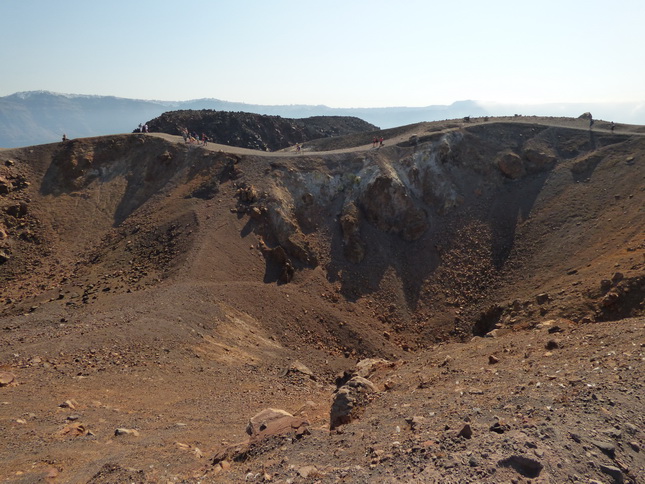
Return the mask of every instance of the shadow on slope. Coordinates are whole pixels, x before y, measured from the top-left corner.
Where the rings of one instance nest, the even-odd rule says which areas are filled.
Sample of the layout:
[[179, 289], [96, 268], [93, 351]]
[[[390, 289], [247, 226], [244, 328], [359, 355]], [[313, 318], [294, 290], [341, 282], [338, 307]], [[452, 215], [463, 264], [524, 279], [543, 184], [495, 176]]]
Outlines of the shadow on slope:
[[[41, 187], [41, 194], [57, 196], [64, 195], [88, 196], [88, 192], [100, 187], [103, 192], [109, 191], [108, 209], [113, 215], [114, 226], [118, 226], [151, 198], [170, 186], [176, 187], [206, 173], [214, 177], [225, 176], [229, 161], [223, 154], [204, 151], [197, 147], [172, 144], [160, 139], [143, 135], [130, 135], [74, 140], [64, 143], [54, 152], [51, 163], [44, 177]], [[213, 195], [213, 186], [205, 186], [185, 195], [206, 198]]]

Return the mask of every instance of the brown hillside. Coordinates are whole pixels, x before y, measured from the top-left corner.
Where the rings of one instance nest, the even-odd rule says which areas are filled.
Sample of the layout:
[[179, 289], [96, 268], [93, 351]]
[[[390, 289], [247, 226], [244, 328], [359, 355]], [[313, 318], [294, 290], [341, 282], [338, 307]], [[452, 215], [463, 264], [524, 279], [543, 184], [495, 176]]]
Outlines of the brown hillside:
[[357, 133], [376, 131], [377, 127], [358, 118], [349, 116], [317, 116], [299, 119], [295, 119], [241, 112], [234, 112], [205, 110], [181, 110], [167, 112], [147, 123], [150, 132], [181, 135], [184, 130], [200, 139], [205, 135], [211, 142], [264, 151], [273, 151], [288, 148], [314, 139], [336, 137]]
[[[645, 356], [645, 141], [640, 127], [618, 126], [614, 133], [600, 120], [591, 131], [584, 119], [509, 118], [428, 123], [307, 142], [303, 151], [264, 152], [221, 145], [195, 146], [169, 134], [127, 135], [85, 139], [0, 152], [0, 425], [6, 445], [0, 447], [0, 473], [9, 482], [244, 482], [639, 482], [645, 479], [642, 366]], [[244, 430], [249, 418], [268, 406], [292, 412], [292, 420], [263, 421], [247, 443]], [[349, 399], [350, 414], [338, 418], [341, 398]], [[383, 358], [382, 362], [355, 367], [364, 358]], [[384, 147], [372, 147], [374, 135], [385, 137]], [[349, 380], [357, 373], [370, 381]]]

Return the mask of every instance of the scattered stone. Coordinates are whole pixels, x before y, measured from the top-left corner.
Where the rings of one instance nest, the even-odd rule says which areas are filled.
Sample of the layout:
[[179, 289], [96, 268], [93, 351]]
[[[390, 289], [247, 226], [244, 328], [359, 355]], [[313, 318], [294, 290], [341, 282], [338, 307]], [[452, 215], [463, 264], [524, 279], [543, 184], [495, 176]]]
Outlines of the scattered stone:
[[516, 470], [520, 474], [529, 478], [534, 478], [538, 477], [543, 468], [543, 465], [535, 459], [520, 455], [515, 455], [499, 461], [498, 464], [502, 467], [510, 467]]
[[14, 382], [15, 378], [15, 377], [12, 373], [6, 372], [0, 372], [0, 387], [7, 386]]
[[609, 307], [615, 304], [619, 301], [620, 297], [620, 296], [617, 292], [613, 291], [608, 293], [602, 298], [601, 303], [604, 307]]
[[74, 410], [78, 404], [79, 403], [72, 399], [68, 400], [67, 400], [59, 405], [60, 408], [68, 408]]
[[615, 484], [620, 484], [624, 483], [624, 477], [623, 473], [619, 468], [602, 464], [600, 466], [600, 470], [612, 478]]
[[499, 434], [503, 434], [505, 432], [510, 430], [510, 428], [508, 425], [498, 421], [493, 424], [489, 429], [491, 431], [495, 432]]
[[76, 437], [87, 435], [94, 435], [81, 423], [76, 422], [72, 422], [64, 426], [64, 428], [60, 431], [60, 435], [70, 435]]
[[117, 428], [114, 433], [115, 436], [119, 436], [130, 435], [135, 437], [139, 437], [139, 435], [140, 435], [138, 431], [134, 429], [121, 428]]
[[46, 479], [48, 480], [57, 478], [59, 475], [59, 470], [53, 467], [51, 467], [47, 470]]
[[615, 428], [611, 428], [603, 432], [604, 433], [610, 437], [614, 439], [620, 439], [622, 436], [622, 431], [619, 429]]
[[419, 416], [415, 416], [413, 417], [409, 417], [405, 419], [411, 430], [414, 431], [418, 430], [421, 425], [425, 420], [425, 417]]
[[302, 478], [306, 479], [310, 477], [314, 478], [315, 477], [319, 477], [320, 475], [319, 471], [318, 470], [315, 466], [311, 465], [307, 466], [305, 466], [298, 469], [298, 473]]
[[251, 203], [256, 202], [259, 196], [257, 189], [253, 185], [249, 186], [245, 186], [238, 188], [236, 194], [241, 202], [247, 203]]
[[317, 380], [313, 372], [305, 365], [299, 361], [295, 361], [290, 367], [288, 371], [289, 372], [301, 373], [302, 374], [306, 376], [307, 376], [313, 380]]
[[6, 208], [6, 213], [11, 216], [17, 218], [21, 218], [28, 214], [28, 206], [26, 202], [21, 202], [15, 205], [12, 205]]
[[552, 350], [560, 348], [560, 343], [556, 340], [550, 340], [545, 344], [545, 348], [548, 350]]
[[492, 365], [492, 364], [496, 364], [499, 363], [500, 360], [496, 357], [493, 355], [489, 355], [488, 359], [488, 363]]
[[462, 437], [468, 439], [472, 438], [473, 432], [472, 428], [469, 424], [465, 424], [458, 434], [459, 437]]
[[545, 293], [541, 293], [536, 296], [536, 302], [540, 305], [544, 304], [549, 301], [550, 297], [549, 294]]
[[175, 446], [176, 444], [180, 449], [192, 452], [196, 457], [201, 458], [203, 457], [203, 453], [198, 447], [183, 443], [179, 442], [175, 442]]
[[596, 440], [592, 440], [591, 442], [604, 453], [610, 457], [613, 458], [615, 457], [615, 447], [613, 443], [608, 442]]
[[638, 442], [634, 441], [630, 441], [629, 444], [632, 449], [636, 452], [640, 452], [640, 445]]
[[0, 195], [8, 194], [11, 190], [13, 186], [7, 179], [1, 176], [0, 177]]
[[314, 411], [320, 406], [314, 402], [310, 400], [307, 400], [295, 413], [294, 411], [294, 416], [300, 415], [301, 416], [306, 417], [307, 415], [307, 411]]
[[630, 423], [626, 423], [625, 422], [624, 427], [627, 433], [631, 434], [629, 435], [636, 435], [634, 434], [638, 433], [638, 427]]
[[624, 278], [624, 274], [620, 272], [617, 272], [613, 274], [612, 279], [611, 279], [613, 283], [617, 283], [623, 280]]

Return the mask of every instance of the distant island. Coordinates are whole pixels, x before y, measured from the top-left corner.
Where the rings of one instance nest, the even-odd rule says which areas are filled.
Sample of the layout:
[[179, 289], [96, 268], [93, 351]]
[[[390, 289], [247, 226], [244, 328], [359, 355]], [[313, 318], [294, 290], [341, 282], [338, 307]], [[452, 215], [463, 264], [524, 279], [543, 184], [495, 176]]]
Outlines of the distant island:
[[595, 118], [631, 124], [645, 124], [645, 103], [599, 104], [583, 104], [579, 103], [527, 105], [513, 104], [492, 104], [469, 100], [455, 102], [449, 105], [436, 105], [420, 107], [342, 108], [332, 108], [322, 105], [277, 105], [273, 106], [224, 101], [210, 98], [185, 101], [159, 101], [130, 99], [111, 96], [66, 94], [43, 91], [28, 91], [0, 97], [0, 148], [8, 148], [41, 144], [59, 141], [63, 135], [73, 138], [132, 132], [137, 126], [170, 111], [207, 109], [219, 111], [240, 112], [278, 116], [289, 118], [306, 118], [314, 116], [347, 116], [356, 117], [384, 129], [426, 121], [433, 121], [469, 117], [521, 115], [564, 116], [576, 117], [585, 112], [592, 112]]

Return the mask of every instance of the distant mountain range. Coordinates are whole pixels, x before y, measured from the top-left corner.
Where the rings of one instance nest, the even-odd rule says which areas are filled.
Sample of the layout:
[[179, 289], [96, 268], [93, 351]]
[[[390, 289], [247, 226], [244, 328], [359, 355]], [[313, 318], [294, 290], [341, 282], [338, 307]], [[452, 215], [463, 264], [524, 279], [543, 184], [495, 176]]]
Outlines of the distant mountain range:
[[595, 118], [631, 124], [645, 124], [645, 103], [599, 104], [549, 104], [533, 105], [480, 103], [475, 101], [460, 101], [447, 105], [436, 105], [424, 107], [332, 108], [322, 105], [282, 105], [268, 106], [224, 101], [216, 99], [198, 99], [186, 101], [158, 101], [121, 98], [111, 96], [64, 94], [42, 91], [31, 91], [17, 93], [0, 98], [0, 147], [7, 148], [40, 144], [59, 141], [64, 133], [70, 138], [85, 137], [130, 132], [138, 126], [168, 111], [193, 109], [198, 110], [204, 109], [274, 115], [290, 118], [304, 118], [314, 116], [354, 116], [382, 128], [401, 126], [418, 122], [483, 116], [528, 115], [576, 117], [585, 112], [592, 112]]

